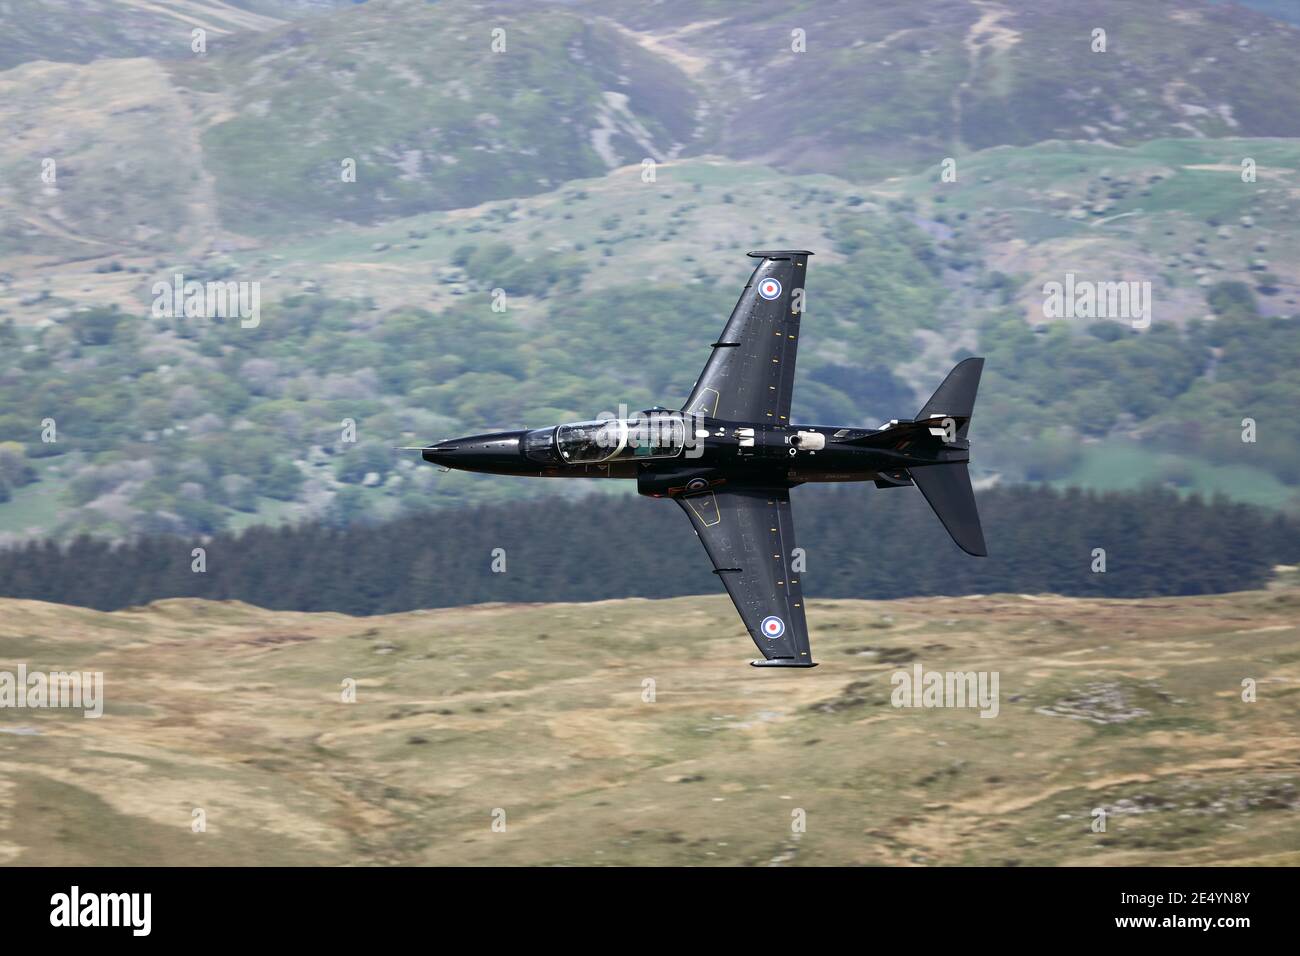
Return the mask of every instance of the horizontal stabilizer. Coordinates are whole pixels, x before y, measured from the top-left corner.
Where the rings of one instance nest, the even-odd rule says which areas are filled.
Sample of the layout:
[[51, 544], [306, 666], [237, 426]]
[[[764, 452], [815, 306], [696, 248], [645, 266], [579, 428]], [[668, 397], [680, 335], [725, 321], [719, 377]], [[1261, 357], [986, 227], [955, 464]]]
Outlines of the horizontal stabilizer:
[[973, 556], [987, 556], [987, 550], [966, 463], [962, 462], [909, 469], [912, 479], [958, 546]]

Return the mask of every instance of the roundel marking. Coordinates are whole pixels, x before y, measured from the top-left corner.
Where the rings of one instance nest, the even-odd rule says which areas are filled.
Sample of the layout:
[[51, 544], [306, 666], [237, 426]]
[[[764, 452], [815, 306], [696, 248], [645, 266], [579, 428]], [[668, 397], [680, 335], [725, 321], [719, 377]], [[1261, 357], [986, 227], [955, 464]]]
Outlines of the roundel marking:
[[688, 491], [697, 491], [707, 487], [707, 481], [701, 477], [696, 477], [687, 482], [686, 487]]
[[760, 628], [765, 637], [772, 639], [777, 639], [783, 635], [785, 628], [785, 624], [779, 617], [773, 616], [767, 616], [761, 623]]
[[782, 289], [781, 283], [777, 279], [769, 277], [761, 281], [758, 287], [759, 295], [766, 300], [773, 300], [777, 298], [781, 295]]

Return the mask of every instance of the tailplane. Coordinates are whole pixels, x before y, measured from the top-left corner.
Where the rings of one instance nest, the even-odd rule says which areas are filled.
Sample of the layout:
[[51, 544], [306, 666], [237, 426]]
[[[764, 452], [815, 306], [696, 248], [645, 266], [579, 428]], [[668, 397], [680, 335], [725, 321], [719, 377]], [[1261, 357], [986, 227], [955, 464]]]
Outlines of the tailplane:
[[[910, 473], [912, 479], [958, 546], [968, 553], [977, 556], [987, 556], [987, 550], [966, 462], [961, 461], [913, 468]], [[984, 362], [983, 358], [970, 357], [957, 364], [916, 416], [916, 421], [923, 422], [936, 418], [954, 420], [956, 443], [964, 449], [969, 447], [966, 439]]]
[[893, 454], [900, 467], [883, 470], [875, 478], [876, 487], [904, 487], [912, 483], [919, 489], [957, 545], [973, 556], [988, 556], [967, 466], [970, 443], [967, 436], [984, 360], [973, 356], [957, 364], [912, 421], [894, 421], [878, 430], [848, 435], [831, 441], [880, 449]]
[[910, 468], [911, 478], [957, 545], [972, 556], [984, 556], [988, 554], [966, 462]]

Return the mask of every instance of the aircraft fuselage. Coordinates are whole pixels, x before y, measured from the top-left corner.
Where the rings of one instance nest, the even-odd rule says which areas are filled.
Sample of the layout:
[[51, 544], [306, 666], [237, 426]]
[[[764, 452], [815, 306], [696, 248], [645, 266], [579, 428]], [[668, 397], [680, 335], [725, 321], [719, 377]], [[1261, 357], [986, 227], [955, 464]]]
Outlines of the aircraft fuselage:
[[967, 466], [970, 446], [967, 435], [984, 359], [972, 356], [958, 363], [912, 420], [896, 420], [878, 429], [791, 424], [790, 419], [796, 355], [803, 314], [807, 250], [759, 250], [748, 254], [759, 260], [686, 400], [674, 410], [658, 408], [632, 416], [467, 436], [420, 448], [424, 459], [450, 469], [515, 476], [636, 479], [639, 494], [673, 500], [685, 513], [762, 658], [751, 663], [764, 667], [812, 667], [811, 655], [796, 542], [790, 488], [803, 483], [874, 481], [878, 488], [917, 486], [959, 548], [974, 556], [987, 554]]
[[691, 435], [675, 454], [581, 462], [565, 461], [554, 438], [545, 446], [541, 437], [558, 428], [494, 432], [443, 441], [422, 450], [423, 459], [448, 468], [474, 472], [533, 477], [637, 479], [640, 493], [655, 497], [671, 497], [700, 490], [719, 481], [793, 486], [807, 482], [875, 481], [883, 487], [911, 485], [905, 469], [964, 460], [964, 441], [944, 445], [937, 458], [933, 448], [908, 439], [918, 423], [897, 423], [898, 439], [889, 446], [858, 444], [862, 439], [891, 432], [891, 428], [877, 429], [843, 426], [771, 425], [685, 417]]

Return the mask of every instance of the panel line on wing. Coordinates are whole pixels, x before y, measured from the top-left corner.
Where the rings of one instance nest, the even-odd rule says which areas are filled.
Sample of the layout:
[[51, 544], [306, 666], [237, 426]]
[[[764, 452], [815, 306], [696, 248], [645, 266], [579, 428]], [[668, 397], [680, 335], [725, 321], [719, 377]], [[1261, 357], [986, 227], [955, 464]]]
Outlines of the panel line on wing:
[[[709, 494], [715, 499], [711, 506], [700, 501], [705, 497], [676, 499], [694, 526], [749, 635], [765, 659], [812, 665], [801, 590], [789, 567], [794, 541], [793, 517], [787, 489], [731, 487]], [[718, 521], [710, 525], [713, 507], [717, 507]], [[727, 511], [727, 522], [721, 523], [721, 512]]]
[[714, 492], [709, 492], [704, 495], [695, 496], [685, 499], [688, 505], [706, 527], [711, 527], [720, 523], [721, 519], [721, 514]]

